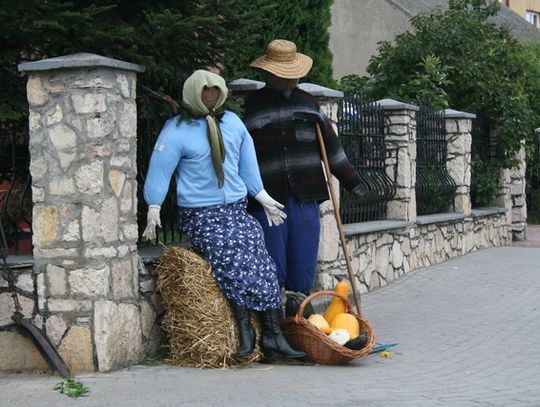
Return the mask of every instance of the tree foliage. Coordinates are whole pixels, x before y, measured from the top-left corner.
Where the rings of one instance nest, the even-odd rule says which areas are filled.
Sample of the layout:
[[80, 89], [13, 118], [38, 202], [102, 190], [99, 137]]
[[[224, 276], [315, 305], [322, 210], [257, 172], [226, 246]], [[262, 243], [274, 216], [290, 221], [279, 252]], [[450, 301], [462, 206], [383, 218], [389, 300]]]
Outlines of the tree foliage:
[[265, 54], [266, 46], [271, 40], [279, 38], [294, 41], [299, 52], [309, 55], [314, 61], [313, 68], [304, 80], [326, 86], [335, 86], [332, 76], [332, 57], [329, 47], [329, 29], [331, 22], [330, 6], [333, 0], [277, 0], [270, 2], [263, 0], [253, 0], [248, 2], [238, 2], [233, 11], [238, 16], [239, 24], [236, 29], [239, 35], [238, 43], [227, 54], [224, 73], [226, 77], [235, 78], [241, 77], [252, 78], [263, 78], [253, 68], [249, 67], [250, 62], [256, 58]]
[[149, 117], [160, 113], [155, 94], [148, 91], [161, 89], [176, 100], [180, 99], [182, 84], [189, 74], [198, 68], [220, 67], [228, 80], [240, 76], [253, 77], [257, 72], [248, 66], [251, 60], [265, 53], [266, 43], [277, 37], [289, 39], [297, 42], [299, 50], [314, 57], [315, 65], [309, 79], [318, 83], [328, 84], [331, 80], [331, 55], [328, 49], [328, 27], [330, 23], [330, 0], [302, 0], [291, 2], [282, 0], [271, 2], [260, 0], [245, 2], [230, 0], [157, 0], [151, 2], [139, 0], [4, 0], [0, 9], [1, 42], [0, 49], [0, 79], [3, 85], [0, 91], [0, 123], [24, 118], [27, 113], [25, 93], [25, 79], [17, 70], [17, 65], [22, 62], [81, 52], [95, 53], [144, 65], [147, 71], [139, 77], [139, 93], [143, 108], [140, 114]]
[[228, 34], [234, 20], [229, 11], [233, 2], [229, 0], [182, 1], [160, 0], [149, 2], [138, 0], [76, 0], [5, 0], [0, 11], [0, 25], [2, 29], [2, 50], [0, 57], [2, 68], [2, 79], [13, 85], [10, 89], [2, 91], [0, 98], [0, 120], [12, 120], [25, 115], [24, 82], [16, 68], [17, 63], [79, 52], [90, 52], [145, 65], [147, 71], [140, 78], [141, 85], [153, 87], [157, 85], [177, 95], [183, 81], [194, 69], [212, 66], [222, 60], [224, 52], [234, 41], [234, 36]]
[[362, 83], [364, 91], [374, 98], [390, 97], [405, 101], [430, 104], [440, 108], [450, 107], [454, 109], [482, 113], [489, 119], [489, 124], [498, 137], [499, 147], [499, 158], [506, 167], [512, 165], [514, 154], [520, 145], [520, 140], [532, 134], [532, 129], [540, 124], [534, 112], [540, 108], [539, 101], [540, 81], [538, 77], [540, 67], [538, 57], [534, 60], [529, 59], [530, 54], [538, 55], [538, 45], [530, 46], [527, 56], [523, 55], [524, 47], [504, 28], [496, 26], [488, 20], [499, 11], [500, 5], [497, 0], [450, 0], [448, 10], [435, 9], [428, 13], [417, 15], [411, 19], [412, 30], [397, 36], [393, 42], [380, 42], [378, 55], [372, 58], [367, 69], [369, 76], [355, 83]]

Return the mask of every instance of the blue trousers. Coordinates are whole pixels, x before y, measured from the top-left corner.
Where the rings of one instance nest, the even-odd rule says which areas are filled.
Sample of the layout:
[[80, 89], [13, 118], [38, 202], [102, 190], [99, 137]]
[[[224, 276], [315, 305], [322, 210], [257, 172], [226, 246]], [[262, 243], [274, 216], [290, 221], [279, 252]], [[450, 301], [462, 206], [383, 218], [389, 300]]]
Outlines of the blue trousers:
[[288, 290], [297, 291], [309, 294], [315, 283], [317, 264], [317, 257], [320, 233], [320, 222], [319, 207], [317, 202], [310, 202], [300, 203], [293, 193], [289, 191], [289, 198], [284, 210], [288, 216], [283, 225], [275, 226], [269, 226], [264, 211], [259, 211], [252, 214], [259, 222], [263, 228], [266, 246], [268, 252], [276, 264], [279, 285]]

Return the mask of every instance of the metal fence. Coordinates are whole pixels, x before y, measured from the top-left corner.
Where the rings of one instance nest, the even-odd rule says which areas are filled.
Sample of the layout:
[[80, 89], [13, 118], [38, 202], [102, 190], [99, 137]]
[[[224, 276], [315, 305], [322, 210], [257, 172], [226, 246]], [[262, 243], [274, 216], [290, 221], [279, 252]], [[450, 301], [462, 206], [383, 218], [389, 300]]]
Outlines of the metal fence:
[[139, 122], [137, 151], [138, 189], [137, 191], [138, 213], [139, 244], [146, 245], [176, 243], [182, 241], [182, 235], [177, 226], [177, 218], [178, 210], [176, 202], [176, 182], [172, 176], [169, 190], [164, 201], [161, 206], [161, 217], [162, 229], [159, 230], [156, 240], [152, 242], [147, 241], [141, 236], [146, 226], [146, 222], [148, 207], [144, 199], [143, 193], [144, 185], [152, 152], [161, 127], [164, 124], [165, 120], [140, 119]]
[[490, 206], [495, 204], [497, 190], [499, 183], [499, 166], [496, 159], [496, 139], [491, 138], [491, 128], [489, 120], [482, 113], [477, 113], [476, 118], [472, 120], [471, 137], [471, 178], [470, 189], [471, 203], [472, 207]]
[[418, 215], [446, 212], [453, 209], [453, 199], [457, 185], [446, 170], [447, 148], [445, 121], [443, 114], [425, 106], [421, 106], [417, 116], [417, 127], [416, 198]]
[[526, 196], [528, 223], [540, 224], [540, 136], [538, 133], [535, 140], [527, 142], [527, 155], [526, 178]]
[[28, 144], [28, 124], [26, 120], [22, 122], [4, 123], [0, 124], [0, 221], [4, 229], [9, 249], [12, 254], [26, 254], [31, 253], [32, 221], [31, 179], [29, 170], [30, 158]]
[[341, 142], [349, 160], [357, 170], [361, 178], [363, 186], [367, 192], [366, 196], [361, 198], [341, 188], [340, 212], [343, 223], [353, 223], [385, 219], [387, 202], [395, 195], [396, 189], [391, 179], [385, 173], [385, 162], [387, 154], [384, 138], [384, 113], [381, 107], [373, 102], [369, 102], [357, 95], [348, 95], [341, 100], [338, 116], [338, 128]]

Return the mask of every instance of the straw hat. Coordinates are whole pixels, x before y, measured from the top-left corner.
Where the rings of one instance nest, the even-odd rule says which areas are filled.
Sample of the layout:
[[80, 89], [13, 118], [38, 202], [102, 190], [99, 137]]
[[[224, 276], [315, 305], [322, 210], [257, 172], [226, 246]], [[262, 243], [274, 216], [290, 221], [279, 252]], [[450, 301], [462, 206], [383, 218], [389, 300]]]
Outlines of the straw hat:
[[295, 79], [304, 77], [311, 69], [313, 61], [309, 56], [297, 52], [296, 45], [292, 42], [280, 39], [277, 39], [270, 42], [267, 47], [265, 55], [253, 61], [250, 65], [254, 67], [262, 69], [271, 73], [278, 77], [286, 79]]

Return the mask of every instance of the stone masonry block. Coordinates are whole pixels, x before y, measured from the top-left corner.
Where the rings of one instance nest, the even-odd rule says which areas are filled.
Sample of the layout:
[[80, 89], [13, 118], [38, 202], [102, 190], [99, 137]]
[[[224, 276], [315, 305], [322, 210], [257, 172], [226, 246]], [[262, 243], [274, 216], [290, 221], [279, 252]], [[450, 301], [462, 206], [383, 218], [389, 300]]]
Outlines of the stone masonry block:
[[137, 306], [133, 304], [116, 304], [110, 301], [97, 301], [94, 306], [94, 341], [95, 345], [99, 371], [104, 372], [138, 362], [142, 355], [142, 338], [140, 314]]
[[33, 240], [35, 245], [44, 246], [51, 244], [57, 237], [59, 229], [59, 218], [58, 209], [54, 206], [33, 206]]
[[80, 95], [78, 94], [71, 95], [72, 100], [74, 109], [76, 113], [81, 114], [98, 113], [106, 111], [106, 98], [104, 94], [98, 94], [89, 93]]
[[28, 101], [31, 106], [43, 106], [47, 101], [47, 95], [43, 87], [43, 83], [41, 77], [36, 75], [31, 75], [28, 80], [26, 89], [27, 91], [27, 97]]
[[95, 369], [93, 359], [92, 335], [90, 327], [85, 325], [75, 325], [71, 327], [59, 346], [59, 352], [63, 359], [73, 372], [93, 372]]
[[104, 165], [101, 160], [96, 160], [89, 164], [81, 166], [75, 175], [76, 184], [79, 189], [82, 193], [98, 194], [102, 191], [103, 187], [103, 183]]
[[103, 298], [107, 296], [109, 292], [109, 287], [110, 285], [109, 280], [110, 270], [109, 265], [98, 269], [89, 268], [74, 270], [70, 271], [69, 276], [70, 294], [77, 296], [81, 295], [88, 299]]

